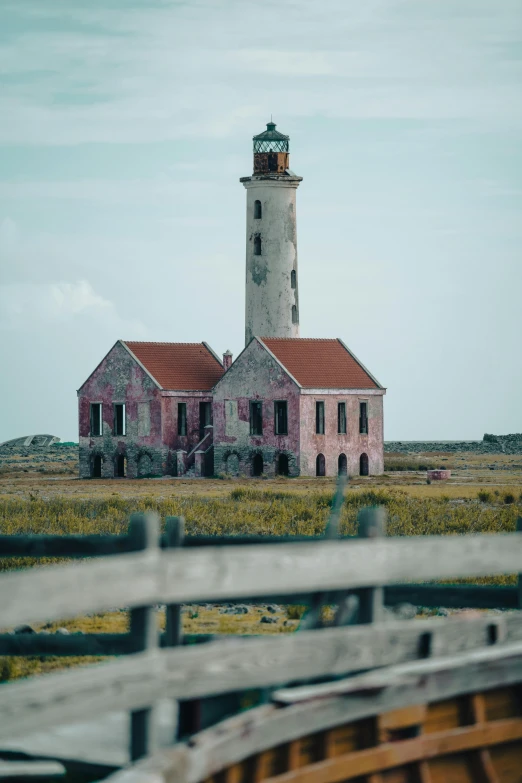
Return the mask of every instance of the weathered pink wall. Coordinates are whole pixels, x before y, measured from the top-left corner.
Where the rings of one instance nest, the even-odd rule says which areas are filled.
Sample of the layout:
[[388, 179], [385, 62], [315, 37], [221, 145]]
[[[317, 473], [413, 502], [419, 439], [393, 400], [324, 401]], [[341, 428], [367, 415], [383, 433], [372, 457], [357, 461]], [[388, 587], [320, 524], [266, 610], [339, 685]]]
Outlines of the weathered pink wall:
[[[346, 454], [348, 475], [358, 475], [360, 454], [367, 453], [369, 460], [369, 472], [373, 475], [380, 475], [383, 471], [383, 399], [382, 395], [346, 394], [337, 395], [327, 394], [314, 394], [302, 393], [300, 400], [301, 436], [300, 475], [316, 476], [316, 457], [321, 453], [325, 456], [326, 476], [336, 476], [338, 472], [338, 458], [341, 453]], [[369, 435], [359, 434], [359, 401], [368, 401]], [[325, 435], [316, 434], [316, 401], [325, 401]], [[338, 423], [338, 402], [346, 402], [347, 432], [344, 436], [337, 433]]]
[[[255, 453], [261, 453], [264, 461], [264, 474], [273, 476], [278, 453], [288, 453], [291, 473], [296, 473], [298, 464], [300, 419], [299, 406], [299, 389], [274, 359], [255, 339], [238, 358], [216, 386], [214, 392], [214, 423], [215, 469], [217, 473], [226, 472], [227, 468], [226, 461], [229, 454], [237, 454], [240, 465], [240, 474], [251, 475], [252, 460]], [[286, 400], [288, 412], [288, 436], [275, 435], [274, 418], [274, 402], [278, 400]], [[250, 436], [250, 400], [259, 400], [263, 402], [263, 435], [259, 436]], [[237, 404], [237, 421], [225, 420], [225, 400], [234, 400]]]

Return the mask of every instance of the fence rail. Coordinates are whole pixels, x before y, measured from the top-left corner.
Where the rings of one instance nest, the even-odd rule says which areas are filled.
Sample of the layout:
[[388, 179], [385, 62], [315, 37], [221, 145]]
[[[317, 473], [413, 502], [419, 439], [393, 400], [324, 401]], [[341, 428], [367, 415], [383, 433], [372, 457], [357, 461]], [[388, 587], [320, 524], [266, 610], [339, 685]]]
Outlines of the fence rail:
[[[130, 633], [71, 637], [37, 636], [48, 654], [85, 654], [89, 646], [99, 655], [129, 653], [121, 659], [0, 686], [0, 738], [54, 724], [97, 717], [103, 711], [123, 709], [132, 712], [132, 758], [137, 759], [153, 748], [151, 708], [163, 696], [181, 701], [182, 734], [198, 724], [191, 712], [192, 700], [213, 695], [311, 680], [450, 654], [462, 654], [476, 648], [522, 642], [521, 614], [454, 620], [441, 619], [380, 623], [383, 604], [424, 595], [423, 605], [436, 597], [439, 604], [502, 601], [511, 608], [520, 608], [520, 587], [496, 588], [481, 586], [401, 584], [407, 580], [429, 580], [519, 574], [522, 570], [522, 536], [520, 532], [492, 535], [384, 538], [385, 510], [365, 510], [359, 513], [359, 539], [305, 542], [254, 537], [256, 546], [246, 542], [208, 545], [208, 537], [184, 537], [183, 519], [169, 517], [165, 534], [160, 538], [155, 514], [132, 515], [127, 536], [112, 536], [101, 548], [109, 557], [0, 574], [0, 629], [56, 620], [123, 607], [130, 610]], [[275, 600], [281, 603], [309, 603], [311, 610], [306, 621], [312, 630], [269, 638], [218, 640], [187, 648], [182, 637], [181, 603]], [[101, 537], [90, 536], [83, 550], [78, 537], [68, 537], [61, 550], [54, 535], [45, 544], [41, 537], [19, 537], [24, 541], [5, 547], [10, 556], [64, 556], [91, 557]], [[316, 630], [320, 607], [327, 603], [337, 604], [336, 624], [347, 624], [346, 601], [355, 595], [358, 600], [357, 622], [367, 624]], [[33, 637], [0, 635], [0, 652], [43, 654]], [[166, 605], [166, 631], [161, 637], [157, 628], [156, 605]], [[340, 509], [334, 505], [333, 520]]]

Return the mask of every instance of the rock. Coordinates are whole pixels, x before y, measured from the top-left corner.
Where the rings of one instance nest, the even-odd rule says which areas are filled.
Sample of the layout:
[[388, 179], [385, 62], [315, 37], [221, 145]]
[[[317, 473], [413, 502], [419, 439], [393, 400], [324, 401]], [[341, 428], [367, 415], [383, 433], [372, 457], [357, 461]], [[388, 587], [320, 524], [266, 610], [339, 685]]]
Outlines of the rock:
[[29, 625], [25, 624], [19, 626], [14, 629], [14, 634], [18, 635], [23, 634], [33, 634], [37, 633], [33, 627]]
[[280, 607], [276, 605], [267, 605], [266, 608], [266, 610], [272, 613], [275, 613], [281, 611], [281, 607]]
[[277, 623], [277, 619], [273, 617], [270, 617], [265, 615], [261, 617], [260, 622], [261, 623], [269, 624], [276, 623]]
[[250, 610], [248, 606], [244, 605], [237, 605], [235, 608], [234, 613], [239, 615], [240, 614], [248, 614]]
[[55, 633], [63, 635], [70, 635], [70, 631], [67, 629], [63, 627], [59, 627], [61, 628], [56, 629]]
[[417, 614], [417, 607], [414, 605], [406, 602], [393, 606], [393, 611], [396, 617], [400, 619], [413, 619]]

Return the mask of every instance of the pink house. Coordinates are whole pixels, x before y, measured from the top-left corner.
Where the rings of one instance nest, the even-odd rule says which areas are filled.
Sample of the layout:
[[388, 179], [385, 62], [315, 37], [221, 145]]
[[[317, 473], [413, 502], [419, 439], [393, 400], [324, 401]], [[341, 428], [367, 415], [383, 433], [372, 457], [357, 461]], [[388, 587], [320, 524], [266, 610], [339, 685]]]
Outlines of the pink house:
[[80, 477], [134, 477], [156, 475], [180, 475], [190, 471], [197, 475], [213, 475], [212, 431], [212, 388], [224, 371], [222, 364], [206, 343], [174, 343], [128, 342], [119, 339], [78, 391]]
[[360, 475], [383, 473], [383, 396], [386, 391], [339, 339], [269, 338], [254, 337], [237, 359], [215, 385], [213, 394], [214, 448], [215, 472], [237, 475], [335, 476], [339, 474]]

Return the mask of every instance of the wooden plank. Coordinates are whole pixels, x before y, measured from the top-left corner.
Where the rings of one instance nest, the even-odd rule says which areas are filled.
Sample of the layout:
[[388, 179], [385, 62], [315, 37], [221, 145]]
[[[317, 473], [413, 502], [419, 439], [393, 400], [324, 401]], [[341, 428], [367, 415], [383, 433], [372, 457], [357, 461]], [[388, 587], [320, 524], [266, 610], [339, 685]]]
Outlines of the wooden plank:
[[432, 579], [517, 573], [522, 570], [522, 535], [510, 534], [399, 538], [376, 541], [322, 542], [312, 547], [290, 544], [207, 548], [176, 552], [165, 550], [160, 554], [149, 552], [122, 555], [79, 563], [1, 574], [0, 587], [5, 598], [0, 607], [0, 628], [14, 627], [18, 624], [63, 619], [82, 613], [104, 611], [116, 606], [134, 607], [159, 603], [181, 603], [209, 599], [216, 602], [230, 596], [268, 595], [289, 592], [310, 592], [310, 575], [313, 574], [314, 590], [323, 591], [376, 586], [417, 578]]
[[0, 760], [0, 779], [6, 779], [42, 777], [48, 778], [53, 777], [60, 777], [66, 774], [66, 768], [60, 763], [55, 761], [37, 760], [10, 761]]
[[482, 748], [486, 744], [492, 746], [522, 739], [522, 719], [511, 719], [493, 723], [487, 726], [481, 725], [460, 728], [429, 735], [423, 735], [411, 740], [404, 740], [399, 743], [389, 743], [365, 750], [357, 751], [329, 759], [267, 779], [266, 783], [339, 783], [365, 775], [370, 775], [441, 755], [463, 752]]
[[128, 633], [110, 634], [87, 633], [66, 635], [57, 633], [35, 633], [33, 634], [0, 634], [0, 656], [39, 656], [43, 655], [64, 656], [99, 656], [120, 655], [132, 652], [132, 640]]
[[0, 549], [1, 557], [62, 557], [73, 558], [114, 555], [132, 551], [127, 535], [55, 535], [47, 534], [45, 535], [0, 535]]
[[[37, 678], [0, 685], [0, 736], [11, 736], [31, 728], [40, 729], [44, 720], [50, 724], [88, 717], [112, 706], [113, 710], [148, 706], [160, 696], [177, 699], [189, 699], [240, 690], [306, 680], [316, 677], [344, 675], [353, 671], [417, 660], [421, 641], [427, 634], [438, 640], [440, 647], [453, 654], [488, 644], [490, 617], [475, 617], [466, 619], [433, 619], [327, 629], [252, 639], [227, 639], [200, 645], [163, 650], [148, 654], [140, 654], [93, 666], [75, 668], [64, 672], [42, 675]], [[522, 626], [519, 612], [495, 618], [507, 642], [514, 643], [522, 639]], [[291, 689], [291, 699], [298, 697], [298, 689]], [[86, 700], [79, 704], [80, 695]]]
[[[341, 697], [327, 697], [289, 706], [284, 709], [265, 707], [255, 709], [193, 737], [187, 756], [183, 756], [183, 774], [176, 768], [176, 779], [185, 783], [197, 783], [215, 774], [227, 766], [274, 746], [356, 720], [415, 704], [438, 701], [500, 685], [505, 686], [522, 681], [522, 662], [519, 654], [512, 656], [512, 651], [503, 656], [499, 647], [496, 652], [502, 657], [495, 661], [463, 654], [460, 662], [440, 672], [431, 671], [406, 679], [403, 674], [388, 682], [386, 688], [365, 690], [364, 675], [354, 678], [360, 680], [361, 692], [348, 693]], [[149, 762], [140, 762], [140, 769], [145, 775], [161, 763], [165, 772], [164, 781], [170, 781], [170, 767], [166, 754], [160, 754]], [[517, 726], [517, 738], [522, 736], [522, 721], [501, 721], [506, 726]], [[117, 783], [134, 783], [135, 778], [128, 779], [123, 771], [116, 776]], [[486, 744], [488, 725], [481, 741]], [[187, 748], [179, 745], [172, 753]], [[503, 728], [500, 732], [504, 738], [506, 734]], [[114, 783], [114, 776], [107, 780]]]

